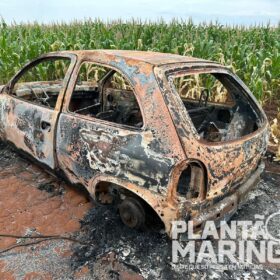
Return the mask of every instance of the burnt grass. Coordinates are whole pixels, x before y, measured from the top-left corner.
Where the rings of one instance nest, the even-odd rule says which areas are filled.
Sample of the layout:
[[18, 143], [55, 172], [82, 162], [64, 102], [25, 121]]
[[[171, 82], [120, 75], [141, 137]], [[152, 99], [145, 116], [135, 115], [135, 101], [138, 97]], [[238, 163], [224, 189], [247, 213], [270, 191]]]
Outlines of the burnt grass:
[[[125, 226], [122, 222], [115, 207], [107, 206], [97, 206], [89, 211], [86, 216], [81, 222], [81, 230], [78, 238], [84, 242], [89, 242], [93, 246], [84, 246], [74, 245], [73, 249], [74, 253], [72, 260], [73, 270], [87, 263], [89, 266], [93, 265], [94, 261], [110, 252], [114, 252], [118, 256], [118, 260], [129, 269], [140, 274], [151, 274], [153, 280], [156, 275], [159, 267], [166, 268], [160, 273], [168, 275], [173, 274], [170, 266], [171, 258], [171, 242], [166, 234], [150, 230], [136, 231]], [[140, 263], [145, 266], [139, 266]]]
[[[187, 269], [183, 266], [188, 264], [187, 258], [181, 261], [179, 265], [173, 265], [171, 261], [171, 241], [166, 234], [150, 230], [138, 231], [130, 229], [123, 225], [115, 207], [101, 206], [97, 206], [89, 211], [85, 217], [81, 222], [81, 229], [77, 237], [84, 242], [90, 243], [90, 246], [73, 245], [72, 268], [75, 270], [84, 265], [88, 265], [91, 269], [94, 279], [100, 279], [97, 271], [94, 271], [94, 263], [103, 256], [109, 253], [114, 252], [119, 262], [123, 264], [127, 270], [133, 271], [147, 279], [254, 279], [280, 279], [280, 272], [279, 267], [269, 264], [264, 264], [262, 269], [248, 268], [241, 270], [227, 270], [210, 268], [202, 270], [194, 269]], [[273, 174], [265, 171], [261, 182], [256, 190], [252, 192], [247, 203], [241, 207], [233, 217], [232, 220], [250, 220], [254, 221], [254, 215], [257, 214], [267, 216], [280, 210], [280, 190], [279, 186], [280, 178], [280, 174]], [[279, 232], [280, 224], [275, 224], [275, 230]], [[113, 274], [112, 279], [118, 279]]]

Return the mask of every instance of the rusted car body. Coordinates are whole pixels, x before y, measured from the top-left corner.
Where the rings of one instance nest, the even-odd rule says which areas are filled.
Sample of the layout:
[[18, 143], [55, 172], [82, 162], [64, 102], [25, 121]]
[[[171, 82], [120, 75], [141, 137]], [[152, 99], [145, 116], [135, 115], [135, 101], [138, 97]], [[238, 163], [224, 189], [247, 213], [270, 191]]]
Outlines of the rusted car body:
[[[105, 50], [75, 51], [51, 53], [44, 55], [28, 64], [0, 91], [0, 135], [2, 140], [12, 144], [19, 150], [29, 155], [49, 169], [65, 176], [72, 184], [83, 185], [96, 200], [102, 203], [113, 203], [116, 199], [120, 206], [120, 214], [125, 224], [132, 227], [140, 227], [152, 212], [147, 213], [146, 206], [153, 210], [163, 223], [167, 234], [171, 232], [171, 220], [192, 219], [198, 229], [207, 220], [229, 219], [243, 200], [250, 189], [256, 185], [263, 168], [262, 158], [266, 151], [268, 140], [268, 124], [265, 114], [247, 87], [233, 74], [226, 68], [213, 62], [183, 56], [150, 52]], [[133, 127], [125, 124], [115, 123], [86, 114], [82, 115], [69, 109], [72, 95], [77, 82], [80, 67], [85, 61], [109, 67], [114, 72], [120, 73], [127, 79], [139, 105], [142, 116], [141, 125]], [[23, 73], [42, 61], [61, 57], [69, 59], [70, 63], [53, 108], [23, 100], [17, 93], [13, 93], [13, 88]], [[227, 109], [212, 104], [210, 110], [206, 109], [208, 93], [204, 94], [202, 101], [187, 109], [172, 83], [173, 77], [182, 75], [210, 73], [222, 80], [227, 87], [232, 89], [235, 105]], [[203, 118], [211, 117], [202, 133], [195, 126], [193, 121], [201, 117], [201, 111], [206, 111]], [[99, 95], [98, 107], [103, 101], [102, 109], [107, 106], [110, 99], [107, 94], [106, 100]], [[121, 96], [128, 108], [129, 100]], [[218, 127], [221, 122], [223, 129]]]

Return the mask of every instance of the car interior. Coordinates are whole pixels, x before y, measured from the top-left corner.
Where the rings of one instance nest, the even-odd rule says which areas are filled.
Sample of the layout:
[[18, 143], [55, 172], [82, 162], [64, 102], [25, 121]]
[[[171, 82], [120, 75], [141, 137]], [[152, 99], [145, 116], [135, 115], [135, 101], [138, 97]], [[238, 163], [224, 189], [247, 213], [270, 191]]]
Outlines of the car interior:
[[96, 118], [116, 123], [140, 128], [143, 126], [143, 122], [141, 112], [137, 100], [133, 91], [125, 79], [119, 73], [114, 70], [110, 70], [104, 77], [98, 81], [80, 81], [78, 80], [70, 102], [69, 109], [71, 112]]
[[[79, 75], [71, 99], [69, 106], [69, 111], [78, 114], [83, 115], [111, 122], [141, 128], [143, 125], [143, 121], [141, 111], [134, 93], [126, 79], [120, 74], [113, 69], [89, 63], [84, 63], [80, 69]], [[12, 90], [12, 95], [34, 104], [54, 109], [60, 92], [63, 88], [63, 81], [67, 69], [64, 65], [63, 71], [56, 68], [55, 61], [50, 60], [43, 63], [43, 66], [39, 64], [22, 75], [18, 82], [17, 81]], [[58, 74], [53, 75], [54, 72]]]
[[242, 87], [232, 80], [229, 75], [217, 73], [215, 74], [208, 74], [204, 73], [195, 76], [185, 75], [173, 79], [174, 86], [179, 94], [197, 131], [201, 138], [211, 142], [216, 142], [237, 139], [253, 132], [260, 127], [260, 121], [250, 102], [244, 93]]
[[63, 86], [63, 81], [50, 81], [48, 82], [32, 82], [18, 83], [14, 89], [12, 94], [20, 98], [30, 102], [37, 105], [44, 106], [51, 108], [55, 108], [57, 101], [59, 93]]
[[59, 57], [50, 57], [38, 62], [38, 63], [28, 68], [23, 70], [20, 74], [17, 79], [11, 87], [10, 92], [13, 95], [19, 98], [34, 104], [47, 107], [52, 109], [55, 108], [60, 91], [63, 89], [63, 83], [68, 69], [71, 62], [69, 58]]

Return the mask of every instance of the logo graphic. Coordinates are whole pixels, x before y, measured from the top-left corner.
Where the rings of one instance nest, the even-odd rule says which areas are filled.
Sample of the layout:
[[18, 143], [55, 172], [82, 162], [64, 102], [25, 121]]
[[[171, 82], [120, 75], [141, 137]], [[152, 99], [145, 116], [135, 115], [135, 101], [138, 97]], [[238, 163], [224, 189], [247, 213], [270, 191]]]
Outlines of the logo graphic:
[[213, 220], [206, 221], [197, 233], [192, 221], [172, 221], [172, 263], [176, 264], [180, 263], [182, 259], [187, 259], [188, 264], [200, 265], [206, 263], [212, 265], [221, 265], [228, 269], [228, 264], [232, 265], [236, 265], [236, 269], [241, 267], [242, 265], [256, 267], [265, 263], [280, 264], [280, 232], [279, 228], [280, 220], [280, 211], [268, 216], [266, 219], [264, 215], [255, 215], [253, 220], [248, 220], [232, 221], [228, 223], [222, 220], [218, 226]]
[[280, 232], [279, 228], [280, 220], [280, 211], [275, 213], [274, 213], [267, 217], [265, 225], [266, 232], [268, 236], [271, 240], [274, 240], [280, 242]]

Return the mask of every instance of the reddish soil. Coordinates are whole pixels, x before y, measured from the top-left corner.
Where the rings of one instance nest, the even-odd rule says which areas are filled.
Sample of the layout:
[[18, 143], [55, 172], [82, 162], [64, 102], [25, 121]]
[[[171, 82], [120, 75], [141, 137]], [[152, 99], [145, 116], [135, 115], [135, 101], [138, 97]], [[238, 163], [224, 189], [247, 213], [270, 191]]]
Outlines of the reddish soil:
[[[0, 205], [1, 209], [0, 214], [0, 234], [10, 234], [23, 236], [38, 235], [68, 235], [80, 229], [80, 221], [88, 210], [92, 207], [87, 196], [83, 193], [77, 191], [60, 180], [53, 177], [35, 165], [21, 158], [16, 154], [1, 146], [0, 149]], [[13, 272], [9, 263], [3, 257], [0, 263], [0, 279], [13, 279], [17, 278], [26, 279], [54, 279], [53, 271], [38, 271], [26, 270], [26, 273], [20, 273], [15, 266]], [[62, 248], [62, 241], [46, 241], [37, 246], [38, 251], [34, 254], [41, 255], [40, 250], [45, 250], [44, 245], [52, 243], [57, 245], [52, 248], [52, 253], [58, 257], [67, 258], [71, 253], [69, 248], [70, 244], [65, 243]], [[25, 240], [10, 238], [0, 238], [0, 251], [16, 244], [26, 242], [34, 242], [34, 240]], [[14, 253], [23, 254], [28, 258], [28, 254], [32, 248], [28, 247], [19, 247], [5, 254], [10, 254]]]
[[[0, 216], [0, 225], [2, 234], [7, 234], [12, 233], [16, 235], [24, 235], [30, 230], [43, 235], [61, 235], [78, 230], [80, 226], [79, 221], [90, 207], [90, 204], [85, 196], [69, 187], [65, 184], [56, 180], [46, 173], [42, 173], [42, 171], [34, 165], [19, 162], [0, 171], [0, 195], [1, 199], [0, 204], [1, 209]], [[47, 184], [51, 184], [54, 188], [63, 188], [63, 195], [58, 195], [54, 196], [48, 192], [40, 190], [39, 187]], [[15, 243], [14, 239], [5, 238], [0, 240], [0, 247], [2, 249]]]
[[[87, 193], [70, 186], [63, 181], [50, 175], [36, 165], [23, 158], [0, 142], [0, 235], [16, 235], [23, 236], [54, 235], [75, 237], [81, 229], [81, 221], [88, 212], [94, 206], [90, 201]], [[73, 245], [71, 241], [60, 239], [44, 241], [42, 243], [29, 246], [20, 246], [6, 252], [1, 251], [16, 245], [22, 245], [38, 241], [34, 239], [29, 239], [0, 237], [0, 279], [37, 279], [98, 279], [108, 279], [112, 270], [116, 271], [119, 279], [143, 279], [123, 266], [109, 254], [96, 259], [95, 276], [86, 264], [73, 268], [72, 254], [74, 253], [72, 249]]]

